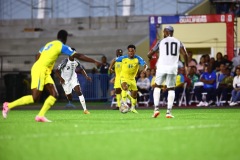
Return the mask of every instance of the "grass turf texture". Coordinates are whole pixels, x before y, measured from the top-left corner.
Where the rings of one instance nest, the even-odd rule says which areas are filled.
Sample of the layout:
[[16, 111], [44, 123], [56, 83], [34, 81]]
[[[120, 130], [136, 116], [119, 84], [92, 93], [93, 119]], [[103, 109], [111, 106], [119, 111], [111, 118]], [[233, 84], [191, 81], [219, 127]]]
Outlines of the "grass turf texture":
[[54, 123], [38, 123], [34, 121], [35, 115], [39, 112], [36, 110], [11, 110], [7, 120], [0, 119], [0, 160], [7, 160], [26, 159], [37, 160], [50, 159], [61, 160], [65, 159], [98, 160], [116, 160], [120, 159], [143, 160], [165, 159], [202, 160], [240, 160], [239, 148], [240, 142], [240, 109], [222, 109], [177, 109], [173, 110], [174, 119], [169, 119], [165, 118], [165, 109], [160, 110], [161, 114], [157, 119], [151, 118], [152, 110], [138, 110], [139, 114], [128, 113], [123, 115], [119, 111], [113, 110], [91, 110], [91, 115], [84, 115], [81, 110], [51, 110], [47, 113], [47, 117]]

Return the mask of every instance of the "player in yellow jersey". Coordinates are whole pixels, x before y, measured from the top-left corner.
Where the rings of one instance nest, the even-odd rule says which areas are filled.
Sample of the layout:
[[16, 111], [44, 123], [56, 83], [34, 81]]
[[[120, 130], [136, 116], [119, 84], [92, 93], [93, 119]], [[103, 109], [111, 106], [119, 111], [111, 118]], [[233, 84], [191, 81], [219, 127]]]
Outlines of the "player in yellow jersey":
[[122, 68], [121, 62], [116, 62], [116, 64], [115, 62], [115, 61], [118, 57], [122, 56], [123, 53], [122, 49], [117, 49], [116, 52], [116, 58], [113, 59], [111, 63], [114, 63], [115, 63], [115, 65], [114, 66], [115, 75], [114, 86], [116, 96], [117, 104], [116, 109], [120, 109], [119, 108], [121, 104], [121, 85], [120, 80], [121, 66]]
[[120, 62], [122, 63], [122, 68], [120, 76], [121, 87], [122, 89], [122, 95], [121, 93], [123, 103], [125, 103], [126, 105], [127, 93], [130, 89], [131, 91], [131, 99], [132, 105], [130, 111], [134, 113], [138, 113], [135, 108], [137, 101], [137, 93], [138, 91], [135, 78], [140, 66], [144, 66], [144, 72], [146, 72], [146, 70], [148, 67], [146, 64], [146, 63], [140, 56], [136, 55], [135, 56], [136, 48], [134, 45], [130, 45], [127, 47], [128, 51], [128, 55], [121, 56], [115, 60], [113, 62], [110, 66], [109, 69], [112, 70], [112, 67], [115, 63]]
[[10, 109], [19, 106], [30, 104], [38, 101], [44, 88], [48, 91], [50, 95], [46, 99], [39, 113], [34, 119], [38, 122], [52, 122], [45, 117], [45, 113], [49, 110], [51, 106], [53, 106], [58, 96], [58, 92], [57, 91], [53, 80], [50, 75], [56, 61], [61, 54], [64, 54], [83, 61], [87, 62], [94, 63], [98, 66], [102, 64], [95, 60], [80, 53], [77, 53], [71, 49], [72, 48], [64, 44], [67, 42], [68, 33], [64, 30], [60, 30], [57, 35], [57, 40], [52, 41], [48, 43], [42, 48], [41, 48], [37, 57], [37, 61], [33, 65], [31, 71], [31, 86], [32, 94], [24, 96], [12, 102], [3, 102], [3, 108], [2, 112], [3, 118], [7, 118], [7, 115]]

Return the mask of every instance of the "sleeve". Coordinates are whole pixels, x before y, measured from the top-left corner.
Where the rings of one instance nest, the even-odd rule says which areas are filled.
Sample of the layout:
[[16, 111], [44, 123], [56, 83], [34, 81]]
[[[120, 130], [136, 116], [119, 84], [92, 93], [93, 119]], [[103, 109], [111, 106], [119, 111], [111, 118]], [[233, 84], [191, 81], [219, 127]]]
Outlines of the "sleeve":
[[66, 45], [62, 44], [62, 46], [61, 53], [65, 54], [69, 56], [71, 56], [77, 52], [73, 50], [72, 49], [72, 48]]
[[57, 69], [60, 70], [61, 70], [66, 66], [68, 59], [64, 59], [61, 64], [58, 65]]
[[43, 46], [39, 51], [39, 53], [43, 53], [42, 52], [44, 48]]
[[83, 68], [83, 67], [80, 62], [80, 60], [79, 62], [76, 58], [75, 60], [77, 63], [77, 64], [76, 68], [82, 70]]
[[161, 41], [159, 40], [152, 49], [154, 52], [158, 51], [159, 49], [159, 45]]
[[122, 56], [121, 56], [116, 59], [116, 62], [122, 62], [123, 59], [129, 57], [126, 55]]
[[143, 58], [137, 55], [134, 56], [139, 60], [139, 64], [142, 66], [143, 66], [147, 63], [143, 60]]

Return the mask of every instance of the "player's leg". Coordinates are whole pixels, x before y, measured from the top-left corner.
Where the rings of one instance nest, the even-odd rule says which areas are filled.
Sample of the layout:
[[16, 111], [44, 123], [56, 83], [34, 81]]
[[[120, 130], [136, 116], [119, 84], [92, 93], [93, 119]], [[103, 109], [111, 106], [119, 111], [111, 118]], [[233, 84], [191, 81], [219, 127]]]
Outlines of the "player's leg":
[[121, 105], [121, 91], [122, 93], [120, 78], [116, 77], [115, 78], [114, 86], [115, 90], [116, 98], [117, 102], [117, 106], [115, 107], [119, 108]]
[[8, 115], [9, 110], [15, 107], [29, 104], [33, 103], [38, 100], [39, 100], [39, 98], [43, 89], [44, 83], [40, 83], [43, 82], [44, 82], [44, 74], [41, 74], [41, 69], [35, 66], [33, 66], [31, 72], [31, 83], [32, 95], [27, 95], [20, 98], [12, 102], [5, 102], [3, 103], [3, 107], [2, 114], [4, 118], [7, 118], [7, 113]]
[[116, 97], [117, 103], [117, 107], [118, 109], [121, 105], [121, 92], [122, 92], [121, 88], [115, 88]]
[[138, 90], [134, 90], [137, 88], [133, 88], [133, 90], [131, 92], [131, 107], [130, 111], [134, 113], [138, 113], [136, 109], [137, 99]]
[[64, 107], [71, 107], [75, 108], [75, 107], [72, 103], [72, 92], [73, 88], [71, 84], [71, 82], [67, 82], [69, 83], [63, 84], [62, 85], [66, 98], [68, 99], [68, 104]]
[[121, 93], [122, 101], [123, 103], [127, 103], [127, 96], [128, 92], [127, 94], [128, 90], [128, 86], [129, 86], [126, 80], [120, 80], [122, 81], [121, 86], [122, 90]]
[[65, 94], [67, 99], [68, 99], [68, 104], [64, 107], [66, 107], [69, 108], [67, 107], [75, 108], [75, 105], [71, 102], [73, 101], [72, 98], [72, 93], [68, 94]]
[[130, 111], [134, 113], [138, 113], [136, 110], [137, 98], [138, 90], [137, 85], [135, 80], [129, 80], [129, 88], [127, 89], [131, 90], [131, 98], [130, 96], [131, 102], [131, 107]]
[[50, 94], [44, 102], [44, 103], [40, 111], [36, 117], [35, 120], [38, 122], [52, 122], [46, 118], [45, 115], [48, 110], [54, 105], [56, 101], [58, 96], [58, 92], [55, 85], [53, 80], [51, 76], [49, 75], [47, 75], [45, 80], [45, 84], [44, 86], [45, 88], [49, 93]]
[[166, 83], [168, 90], [168, 103], [167, 107], [166, 118], [174, 118], [174, 116], [172, 114], [172, 110], [173, 104], [175, 97], [175, 92], [174, 87], [175, 89], [176, 75], [174, 74], [168, 74], [166, 78]]
[[74, 89], [74, 90], [77, 94], [79, 98], [79, 100], [84, 110], [84, 114], [90, 114], [90, 113], [87, 109], [85, 99], [82, 93], [80, 85], [79, 84], [75, 86]]
[[157, 118], [159, 115], [160, 114], [159, 109], [159, 104], [160, 100], [161, 92], [162, 83], [164, 82], [166, 78], [166, 74], [158, 73], [156, 75], [155, 83], [155, 87], [153, 92], [154, 106], [154, 112], [152, 116], [153, 118]]

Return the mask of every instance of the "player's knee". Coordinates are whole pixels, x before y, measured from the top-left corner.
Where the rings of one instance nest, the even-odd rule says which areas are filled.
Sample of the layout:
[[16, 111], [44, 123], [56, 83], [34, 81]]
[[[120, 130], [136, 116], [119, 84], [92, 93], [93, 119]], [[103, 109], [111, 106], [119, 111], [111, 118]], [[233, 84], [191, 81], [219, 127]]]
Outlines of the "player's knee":
[[126, 86], [122, 86], [122, 88], [124, 91], [128, 91], [128, 87]]
[[56, 92], [55, 92], [50, 95], [54, 97], [57, 99], [59, 96], [60, 95]]

